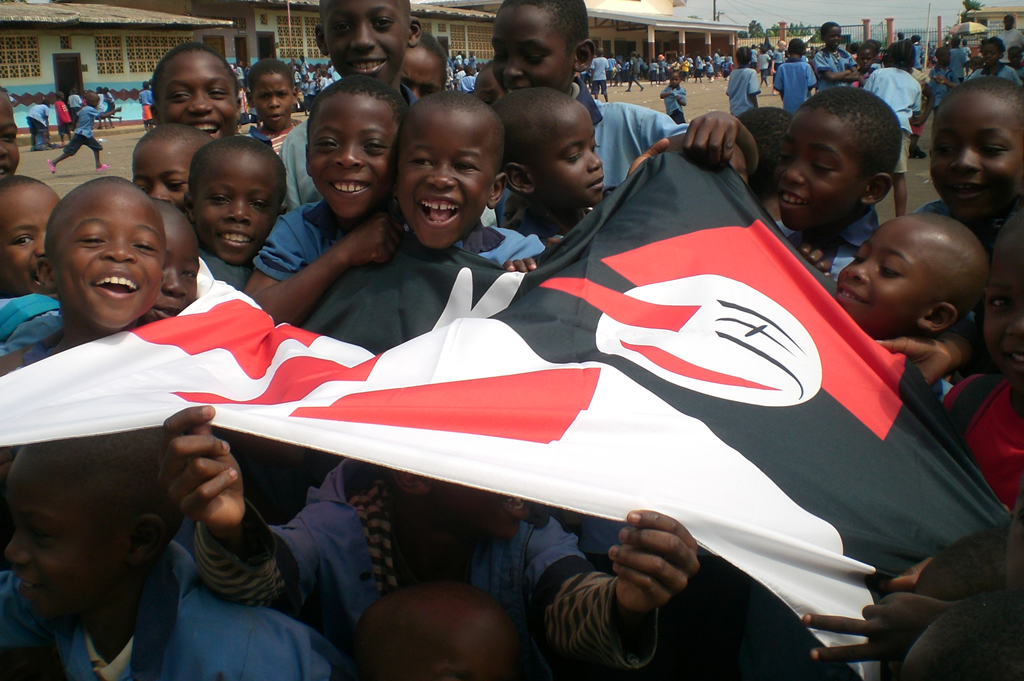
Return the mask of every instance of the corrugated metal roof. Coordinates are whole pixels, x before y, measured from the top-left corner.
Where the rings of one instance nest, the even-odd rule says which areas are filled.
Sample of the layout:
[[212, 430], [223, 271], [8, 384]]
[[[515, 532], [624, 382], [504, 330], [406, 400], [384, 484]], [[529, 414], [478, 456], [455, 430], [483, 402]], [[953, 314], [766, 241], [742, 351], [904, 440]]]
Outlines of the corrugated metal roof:
[[[423, 3], [413, 1], [411, 5], [413, 16], [452, 18], [481, 19], [493, 20], [493, 13], [447, 6], [435, 2]], [[264, 7], [285, 8], [286, 4], [285, 0], [215, 0], [219, 2], [239, 2], [246, 4]], [[319, 0], [289, 0], [293, 9], [311, 9], [319, 7]]]
[[161, 28], [178, 28], [231, 27], [231, 21], [200, 17], [196, 17], [98, 4], [41, 4], [0, 2], [0, 30], [21, 25], [47, 25], [57, 27], [124, 26]]

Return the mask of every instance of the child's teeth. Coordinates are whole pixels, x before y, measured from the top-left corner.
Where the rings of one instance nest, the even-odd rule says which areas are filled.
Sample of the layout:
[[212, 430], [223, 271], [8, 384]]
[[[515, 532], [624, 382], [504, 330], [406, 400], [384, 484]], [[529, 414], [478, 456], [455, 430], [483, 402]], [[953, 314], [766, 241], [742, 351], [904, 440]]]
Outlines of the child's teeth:
[[98, 282], [98, 285], [111, 284], [119, 285], [127, 287], [133, 291], [137, 289], [137, 285], [132, 281], [122, 277], [107, 277]]
[[252, 239], [246, 235], [233, 233], [226, 233], [221, 236], [226, 240], [236, 242], [245, 243], [250, 242]]
[[346, 193], [353, 193], [361, 190], [367, 186], [365, 183], [347, 182], [339, 182], [332, 185], [338, 191]]

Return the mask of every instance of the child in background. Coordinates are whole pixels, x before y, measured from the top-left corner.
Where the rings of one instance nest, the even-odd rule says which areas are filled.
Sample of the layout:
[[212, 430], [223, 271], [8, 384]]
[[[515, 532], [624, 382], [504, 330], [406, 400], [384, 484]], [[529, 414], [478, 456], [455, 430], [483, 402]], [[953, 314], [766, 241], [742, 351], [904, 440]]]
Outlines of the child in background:
[[280, 154], [280, 150], [286, 136], [297, 123], [291, 116], [299, 93], [293, 84], [291, 67], [277, 59], [261, 59], [249, 70], [248, 81], [249, 100], [255, 109], [259, 120], [259, 126], [251, 126], [248, 132], [249, 136], [271, 146], [276, 153]]
[[475, 89], [476, 79], [476, 69], [471, 65], [466, 65], [466, 75], [460, 79], [458, 89], [461, 92], [472, 94]]
[[980, 54], [983, 63], [981, 67], [973, 71], [969, 77], [971, 79], [988, 76], [996, 77], [1008, 80], [1019, 86], [1023, 84], [1017, 72], [1002, 61], [1004, 54], [1004, 43], [997, 37], [983, 39], [981, 43]]
[[980, 70], [985, 64], [984, 58], [979, 53], [978, 55], [974, 55], [969, 58], [968, 65], [969, 73], [965, 79], [966, 80], [968, 79]]
[[1024, 219], [1016, 215], [999, 233], [993, 254], [991, 274], [985, 294], [984, 315], [984, 334], [986, 346], [1001, 374], [972, 376], [958, 383], [946, 397], [945, 404], [969, 446], [986, 480], [1004, 504], [1011, 507], [1017, 498], [1018, 484], [1024, 470], [1024, 267]]
[[230, 604], [215, 597], [200, 583], [192, 557], [172, 539], [182, 520], [157, 482], [163, 438], [159, 428], [23, 446], [9, 469], [6, 495], [15, 524], [14, 536], [4, 552], [14, 571], [0, 573], [0, 648], [57, 645], [68, 679], [158, 678], [167, 681], [193, 681], [199, 679], [265, 680], [270, 669], [274, 678], [290, 681], [328, 681], [352, 673], [351, 664], [311, 629], [275, 611]]
[[39, 278], [46, 291], [56, 291], [59, 300], [63, 329], [59, 333], [0, 358], [0, 375], [40, 360], [52, 354], [135, 327], [137, 322], [153, 305], [159, 294], [166, 243], [160, 213], [144, 193], [124, 178], [106, 177], [87, 182], [68, 193], [52, 211], [47, 224], [43, 256], [38, 259]]
[[145, 80], [142, 91], [139, 94], [139, 102], [142, 109], [142, 116], [145, 132], [151, 131], [155, 126], [153, 116], [153, 112], [154, 100], [150, 82]]
[[78, 123], [74, 135], [59, 157], [53, 161], [47, 160], [47, 164], [51, 173], [55, 174], [57, 165], [68, 158], [73, 157], [84, 144], [93, 151], [95, 163], [96, 172], [103, 172], [111, 167], [101, 163], [100, 154], [103, 148], [99, 141], [93, 136], [93, 129], [96, 122], [110, 116], [110, 113], [101, 113], [98, 107], [100, 103], [98, 95], [91, 91], [87, 91], [84, 96], [87, 105], [78, 112]]
[[835, 276], [852, 260], [860, 247], [879, 226], [874, 206], [885, 197], [891, 186], [891, 173], [900, 155], [901, 133], [899, 121], [885, 102], [861, 88], [833, 88], [808, 99], [794, 117], [783, 140], [776, 173], [780, 212], [785, 236], [821, 270]]
[[8, 93], [0, 87], [0, 180], [4, 177], [14, 175], [20, 162], [20, 151], [17, 144], [17, 135], [18, 127], [14, 117], [14, 112]]
[[818, 93], [834, 87], [849, 85], [859, 79], [854, 61], [850, 54], [838, 47], [842, 41], [842, 29], [836, 22], [825, 22], [820, 29], [820, 35], [824, 44], [814, 56], [814, 68], [818, 78]]
[[838, 275], [836, 300], [866, 334], [877, 341], [906, 336], [937, 338], [969, 313], [982, 296], [988, 276], [988, 257], [980, 242], [965, 226], [949, 218], [932, 214], [915, 214], [891, 220], [882, 225], [862, 244], [855, 257]]
[[756, 171], [748, 177], [748, 184], [768, 212], [776, 222], [781, 220], [779, 205], [778, 188], [775, 178], [775, 174], [781, 151], [782, 140], [790, 126], [793, 116], [788, 111], [774, 107], [762, 107], [748, 111], [739, 117], [741, 122], [752, 134], [757, 145], [759, 160]]
[[[342, 78], [354, 75], [363, 75], [380, 80], [400, 93], [408, 104], [416, 99], [410, 90], [401, 83], [401, 69], [407, 49], [417, 46], [421, 31], [420, 23], [411, 19], [409, 0], [382, 0], [381, 4], [361, 3], [352, 0], [323, 0], [319, 3], [320, 27], [317, 32], [317, 43], [322, 53], [327, 54]], [[287, 191], [284, 209], [291, 211], [305, 204], [318, 202], [323, 199], [306, 171], [307, 121], [297, 126], [282, 146], [281, 155], [287, 174]], [[357, 26], [358, 30], [326, 31], [322, 28], [334, 26], [343, 21], [346, 26]]]
[[726, 93], [729, 98], [730, 111], [734, 116], [738, 116], [747, 111], [757, 107], [757, 96], [760, 92], [756, 67], [751, 65], [751, 48], [743, 46], [737, 49], [737, 61], [741, 67], [729, 77]]
[[968, 71], [966, 71], [970, 57], [968, 49], [961, 47], [961, 38], [954, 36], [950, 38], [949, 48], [950, 50], [950, 67], [953, 72], [956, 82], [961, 84], [965, 79]]
[[157, 126], [138, 141], [132, 154], [132, 181], [152, 198], [171, 203], [180, 211], [186, 210], [184, 197], [187, 191], [190, 165], [195, 152], [211, 140], [208, 134], [194, 127], [173, 123], [168, 123]]
[[474, 96], [489, 105], [493, 105], [497, 100], [505, 94], [494, 75], [490, 62], [482, 66], [477, 77], [476, 86], [474, 90]]
[[391, 260], [401, 236], [401, 229], [387, 213], [394, 185], [398, 131], [408, 107], [397, 91], [382, 82], [365, 76], [350, 76], [329, 86], [319, 97], [305, 125], [309, 138], [306, 168], [318, 191], [325, 197], [321, 202], [301, 207], [281, 216], [255, 261], [256, 270], [245, 290], [279, 323], [302, 324], [329, 286], [350, 267]]
[[177, 45], [166, 53], [154, 70], [152, 80], [155, 114], [158, 124], [179, 123], [192, 126], [208, 134], [213, 139], [236, 135], [240, 106], [238, 82], [234, 72], [222, 55], [203, 43], [190, 42]]
[[444, 47], [429, 33], [421, 33], [419, 42], [415, 47], [411, 47], [407, 50], [402, 64], [401, 77], [401, 82], [413, 95], [417, 99], [445, 90], [447, 55]]
[[280, 213], [285, 190], [284, 167], [280, 159], [269, 146], [248, 137], [239, 136], [217, 139], [200, 148], [193, 157], [190, 167], [185, 205], [189, 220], [195, 227], [200, 247], [200, 256], [210, 269], [214, 277], [243, 291], [253, 271], [253, 259], [262, 247]]
[[498, 603], [485, 592], [473, 586], [456, 582], [437, 582], [411, 586], [377, 600], [364, 611], [356, 627], [354, 648], [359, 677], [362, 681], [405, 681], [439, 677], [469, 679], [473, 681], [516, 681], [519, 677], [520, 648], [517, 631], [511, 619]]
[[59, 90], [56, 94], [56, 100], [54, 104], [57, 119], [59, 138], [61, 143], [65, 142], [64, 138], [67, 137], [68, 143], [72, 139], [73, 131], [71, 114], [67, 106], [64, 101], [64, 95]]
[[891, 61], [891, 66], [879, 70], [868, 79], [863, 89], [879, 97], [889, 105], [896, 115], [903, 131], [903, 141], [899, 159], [892, 173], [893, 190], [895, 202], [895, 216], [902, 216], [906, 211], [907, 194], [906, 181], [907, 163], [910, 152], [912, 132], [911, 119], [927, 114], [929, 110], [924, 108], [922, 94], [922, 85], [910, 74], [913, 67], [914, 51], [912, 43], [908, 41], [899, 41], [889, 47], [886, 58]]
[[679, 71], [673, 69], [669, 74], [668, 86], [661, 92], [660, 97], [665, 102], [666, 112], [673, 121], [678, 124], [685, 124], [686, 121], [683, 109], [686, 105], [686, 90], [681, 84], [682, 77]]
[[172, 204], [165, 201], [153, 199], [162, 217], [167, 244], [165, 255], [159, 296], [153, 306], [139, 321], [139, 326], [155, 321], [176, 316], [198, 297], [198, 277], [200, 266], [198, 243], [194, 229], [183, 213]]
[[41, 103], [32, 106], [27, 110], [26, 119], [29, 129], [31, 144], [30, 151], [41, 151], [50, 148], [49, 141], [49, 109], [54, 100], [53, 95], [47, 95]]
[[529, 88], [505, 95], [494, 107], [505, 127], [504, 169], [510, 191], [524, 198], [527, 207], [517, 231], [522, 234], [535, 235], [544, 242], [555, 236], [564, 236], [603, 198], [604, 178], [602, 163], [595, 150], [594, 127], [585, 108], [569, 96], [549, 88]]
[[929, 85], [934, 97], [934, 109], [937, 111], [943, 99], [949, 90], [959, 85], [951, 65], [951, 50], [944, 46], [936, 49], [935, 54], [936, 63], [929, 72]]
[[873, 40], [869, 40], [863, 43], [856, 54], [856, 61], [858, 81], [852, 84], [854, 87], [863, 87], [868, 77], [882, 66], [877, 61], [878, 54], [881, 48], [881, 44], [877, 41]]
[[804, 58], [806, 51], [806, 44], [798, 38], [794, 38], [789, 42], [786, 62], [779, 66], [773, 81], [773, 88], [782, 96], [783, 108], [793, 115], [807, 99], [811, 91], [818, 83], [813, 69]]
[[[1022, 54], [1024, 54], [1024, 48], [1017, 46], [1013, 46], [1007, 50], [1008, 65], [1016, 72], [1019, 78], [1024, 74], [1024, 64], [1022, 64]], [[1022, 82], [1024, 82], [1024, 78], [1022, 78]]]
[[0, 204], [5, 208], [0, 213], [0, 355], [8, 353], [47, 337], [61, 328], [57, 301], [46, 295], [37, 273], [38, 258], [42, 257], [47, 220], [60, 199], [51, 188], [39, 181], [25, 176], [0, 177]]

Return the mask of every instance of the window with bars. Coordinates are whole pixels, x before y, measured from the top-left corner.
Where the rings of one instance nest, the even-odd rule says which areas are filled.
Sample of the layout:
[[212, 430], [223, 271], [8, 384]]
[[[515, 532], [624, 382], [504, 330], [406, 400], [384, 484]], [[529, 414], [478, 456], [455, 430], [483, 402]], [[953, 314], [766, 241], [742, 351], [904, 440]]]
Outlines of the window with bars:
[[232, 25], [234, 29], [241, 30], [246, 30], [247, 26], [247, 22], [246, 18], [242, 17], [232, 18]]
[[150, 73], [154, 71], [159, 60], [171, 49], [179, 44], [191, 41], [192, 37], [186, 33], [179, 35], [128, 35], [125, 39], [130, 73]]
[[319, 50], [316, 41], [316, 27], [319, 23], [319, 17], [311, 16], [307, 16], [304, 20], [305, 25], [304, 29], [307, 49], [306, 57], [315, 57], [319, 55]]
[[437, 25], [437, 29], [439, 33], [442, 33], [447, 31], [446, 23], [440, 22]]
[[451, 24], [449, 31], [449, 54], [455, 55], [461, 52], [465, 55], [467, 52], [466, 42], [465, 25], [457, 24]]
[[37, 36], [9, 36], [0, 36], [0, 79], [26, 78], [41, 77], [41, 65]]
[[59, 36], [60, 44], [60, 49], [72, 49], [72, 45], [71, 36]]
[[432, 33], [432, 22], [426, 21], [421, 20], [420, 22], [422, 26], [423, 32], [428, 33]]
[[467, 50], [475, 53], [475, 58], [488, 60], [493, 58], [493, 51], [492, 42], [493, 30], [492, 25], [486, 24], [466, 24], [467, 40]]
[[99, 35], [94, 37], [97, 68], [97, 74], [124, 74], [124, 54], [120, 35]]
[[289, 25], [289, 17], [285, 14], [277, 15], [278, 57], [282, 59], [296, 59], [305, 56], [305, 48], [303, 32], [303, 17], [293, 15]]
[[270, 24], [269, 23], [269, 18], [267, 14], [259, 14], [259, 18], [260, 24], [265, 26]]

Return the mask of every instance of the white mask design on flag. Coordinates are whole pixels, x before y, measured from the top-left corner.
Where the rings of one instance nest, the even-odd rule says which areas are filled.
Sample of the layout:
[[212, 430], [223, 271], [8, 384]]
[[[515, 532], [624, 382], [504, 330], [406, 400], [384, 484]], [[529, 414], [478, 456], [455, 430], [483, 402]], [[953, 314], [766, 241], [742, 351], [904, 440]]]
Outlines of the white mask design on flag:
[[[706, 274], [637, 287], [625, 293], [628, 297], [661, 306], [669, 306], [689, 315], [678, 329], [631, 326], [603, 313], [596, 328], [596, 343], [600, 351], [625, 358], [670, 383], [714, 397], [763, 406], [790, 406], [811, 400], [821, 387], [822, 369], [817, 349], [811, 336], [800, 322], [782, 306], [748, 285], [719, 275]], [[688, 314], [684, 308], [689, 306], [695, 308]]]

